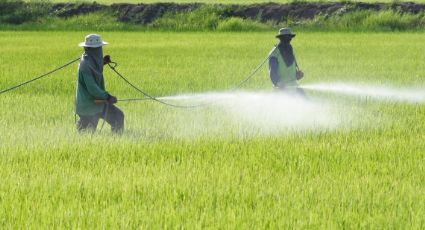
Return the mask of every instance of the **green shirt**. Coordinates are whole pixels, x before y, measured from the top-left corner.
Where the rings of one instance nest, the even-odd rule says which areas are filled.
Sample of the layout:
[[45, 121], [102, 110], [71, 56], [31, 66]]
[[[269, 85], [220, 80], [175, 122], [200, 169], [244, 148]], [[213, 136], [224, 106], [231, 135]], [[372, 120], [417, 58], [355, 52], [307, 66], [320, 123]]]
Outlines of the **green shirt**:
[[95, 99], [107, 99], [109, 95], [107, 91], [105, 91], [105, 86], [103, 76], [96, 76], [92, 71], [82, 70], [81, 66], [79, 66], [76, 96], [76, 114], [86, 116], [94, 115], [103, 111], [104, 105], [95, 103]]

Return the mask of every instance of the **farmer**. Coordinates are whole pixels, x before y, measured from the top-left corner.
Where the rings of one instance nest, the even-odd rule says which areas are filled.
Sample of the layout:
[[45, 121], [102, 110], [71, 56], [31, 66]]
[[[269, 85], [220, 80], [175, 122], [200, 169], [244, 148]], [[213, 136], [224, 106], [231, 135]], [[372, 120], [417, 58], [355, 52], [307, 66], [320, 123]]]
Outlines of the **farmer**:
[[279, 34], [276, 36], [280, 41], [278, 45], [273, 49], [269, 55], [269, 75], [275, 89], [282, 90], [286, 92], [293, 92], [298, 93], [304, 95], [304, 91], [300, 88], [298, 86], [297, 80], [299, 80], [303, 77], [303, 73], [298, 67], [291, 43], [291, 41], [295, 36], [289, 28], [283, 28], [279, 30]]
[[103, 56], [102, 46], [108, 44], [107, 42], [103, 42], [100, 36], [96, 34], [90, 34], [85, 37], [85, 42], [80, 43], [79, 46], [84, 48], [84, 52], [81, 58], [78, 70], [78, 78], [76, 96], [76, 112], [79, 116], [79, 120], [77, 123], [77, 131], [95, 131], [99, 120], [101, 118], [111, 125], [112, 132], [120, 134], [123, 132], [124, 126], [124, 115], [122, 111], [114, 105], [117, 101], [116, 97], [111, 95], [105, 90], [105, 86], [103, 72], [103, 66], [111, 62], [109, 55]]

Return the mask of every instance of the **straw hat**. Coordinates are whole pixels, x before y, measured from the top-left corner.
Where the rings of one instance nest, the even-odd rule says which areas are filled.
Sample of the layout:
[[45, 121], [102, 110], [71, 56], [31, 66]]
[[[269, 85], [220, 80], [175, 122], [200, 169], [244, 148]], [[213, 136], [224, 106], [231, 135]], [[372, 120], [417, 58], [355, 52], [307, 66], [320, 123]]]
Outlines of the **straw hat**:
[[278, 37], [276, 38], [286, 35], [291, 35], [291, 37], [295, 37], [296, 35], [297, 34], [293, 34], [290, 28], [282, 28], [279, 30], [279, 34], [275, 36]]
[[108, 42], [103, 42], [100, 36], [101, 35], [94, 34], [90, 34], [85, 37], [85, 42], [83, 42], [79, 43], [79, 46], [82, 47], [88, 47], [95, 48], [100, 47], [104, 45], [108, 44]]

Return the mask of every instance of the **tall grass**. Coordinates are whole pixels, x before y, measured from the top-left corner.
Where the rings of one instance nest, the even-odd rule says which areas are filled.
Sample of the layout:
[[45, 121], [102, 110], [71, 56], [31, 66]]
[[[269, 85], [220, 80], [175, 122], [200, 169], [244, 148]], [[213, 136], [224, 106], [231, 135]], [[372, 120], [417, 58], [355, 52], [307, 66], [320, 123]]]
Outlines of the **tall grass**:
[[184, 13], [168, 13], [154, 21], [149, 27], [157, 29], [162, 29], [174, 31], [199, 31], [214, 30], [217, 26], [221, 20], [219, 13], [219, 9], [215, 9], [214, 7], [210, 7], [206, 6], [196, 10]]
[[142, 30], [191, 31], [253, 31], [276, 30], [282, 27], [289, 26], [296, 29], [323, 31], [419, 31], [425, 29], [425, 13], [402, 13], [397, 10], [389, 9], [379, 11], [365, 10], [348, 11], [344, 7], [337, 13], [330, 15], [319, 15], [312, 19], [300, 19], [289, 17], [282, 22], [272, 21], [264, 22], [259, 19], [248, 19], [231, 16], [231, 7], [224, 5], [204, 5], [197, 9], [184, 12], [178, 12], [170, 11], [148, 23], [142, 23], [133, 21], [120, 22], [116, 13], [106, 9], [94, 13], [78, 15], [69, 17], [60, 17], [50, 10], [51, 5], [46, 2], [32, 3], [1, 1], [0, 6], [0, 29], [7, 30], [81, 30], [87, 30], [110, 31], [119, 30], [123, 31]]
[[302, 21], [293, 25], [308, 29], [318, 29], [348, 31], [393, 31], [416, 30], [423, 30], [425, 27], [425, 13], [415, 15], [407, 13], [403, 14], [395, 10], [386, 10], [378, 12], [367, 10], [363, 11], [356, 11], [338, 16], [329, 17], [327, 16], [318, 16], [312, 20]]
[[45, 17], [48, 13], [49, 8], [50, 4], [46, 1], [41, 1], [33, 2], [28, 4], [22, 1], [18, 0], [0, 0], [0, 23], [20, 24], [25, 22], [34, 21], [40, 18]]
[[106, 13], [89, 13], [91, 14], [80, 15], [64, 19], [56, 17], [46, 17], [38, 20], [34, 22], [29, 22], [17, 25], [13, 24], [0, 24], [0, 29], [5, 30], [13, 30], [48, 31], [128, 31], [141, 30], [145, 30], [148, 28], [138, 25], [120, 22], [110, 15]]
[[216, 29], [218, 31], [230, 31], [239, 32], [258, 31], [262, 31], [271, 29], [267, 25], [251, 20], [232, 17], [223, 21], [221, 21], [218, 25]]
[[[304, 2], [316, 2], [319, 0], [276, 0], [272, 1], [268, 0], [170, 0], [166, 1], [162, 0], [144, 0], [143, 3], [152, 3], [165, 2], [188, 3], [192, 3], [196, 2], [201, 3], [208, 3], [231, 4], [250, 4], [263, 3], [272, 2], [281, 3]], [[104, 4], [125, 3], [131, 3], [136, 4], [141, 2], [138, 0], [100, 0], [95, 2]], [[361, 2], [382, 2], [386, 3], [399, 2], [412, 2], [407, 0], [379, 0], [381, 1], [373, 0], [362, 0]], [[83, 2], [80, 0], [70, 0], [67, 2], [78, 2], [76, 3]], [[334, 2], [336, 1], [330, 0], [320, 0], [320, 2]], [[64, 2], [61, 0], [50, 0], [53, 2]], [[418, 0], [414, 2], [424, 3], [424, 0]], [[348, 2], [360, 2], [355, 0], [348, 0]], [[347, 2], [347, 0], [343, 0], [342, 2]], [[82, 1], [85, 2], [93, 2], [91, 1]]]

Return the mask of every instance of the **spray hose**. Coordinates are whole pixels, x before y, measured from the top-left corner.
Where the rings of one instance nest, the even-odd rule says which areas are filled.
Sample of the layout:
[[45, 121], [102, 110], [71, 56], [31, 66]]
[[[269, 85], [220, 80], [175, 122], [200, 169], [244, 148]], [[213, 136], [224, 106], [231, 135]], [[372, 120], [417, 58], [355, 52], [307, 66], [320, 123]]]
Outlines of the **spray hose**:
[[132, 83], [126, 78], [116, 70], [117, 64], [116, 62], [111, 62], [107, 64], [116, 74], [116, 75], [124, 81], [130, 86], [134, 89], [142, 94], [149, 99], [167, 106], [178, 108], [194, 108], [203, 107], [207, 105], [207, 104], [187, 105], [179, 105], [168, 103], [164, 101], [160, 100], [153, 96], [152, 96], [139, 88]]
[[[117, 75], [119, 77], [132, 87], [145, 96], [145, 98], [135, 98], [119, 99], [118, 101], [128, 102], [131, 101], [138, 101], [153, 100], [162, 104], [174, 107], [187, 108], [193, 108], [205, 106], [210, 104], [212, 103], [208, 103], [196, 105], [183, 106], [171, 104], [163, 101], [155, 97], [148, 94], [137, 87], [119, 73], [116, 69], [116, 68], [118, 64], [115, 62], [111, 62], [107, 64], [109, 65], [109, 66]], [[230, 91], [234, 91], [240, 88], [254, 76], [267, 61], [271, 55], [267, 55], [267, 57], [248, 75], [238, 84], [234, 87], [230, 89]], [[272, 53], [277, 46], [275, 46], [273, 50], [269, 53]], [[103, 103], [100, 100], [99, 103]]]
[[[259, 70], [267, 61], [269, 59], [270, 55], [267, 55], [267, 57], [252, 71], [246, 78], [233, 88], [230, 90], [233, 91], [238, 89], [254, 76]], [[276, 45], [270, 53], [272, 53], [277, 47]]]
[[81, 59], [79, 58], [75, 58], [77, 59], [72, 60], [65, 64], [50, 71], [44, 74], [32, 79], [19, 84], [11, 87], [9, 88], [4, 89], [0, 91], [0, 94], [7, 93], [5, 92], [11, 91], [18, 88], [23, 86], [27, 84], [35, 81], [45, 77], [66, 67], [79, 60]]
[[[126, 78], [116, 70], [117, 64], [116, 62], [109, 62], [108, 65], [116, 74], [120, 78], [137, 91], [145, 96], [145, 98], [135, 98], [121, 99], [117, 101], [137, 101], [152, 100], [167, 106], [178, 108], [197, 108], [206, 106], [212, 103], [208, 103], [193, 105], [178, 105], [169, 103], [159, 99], [149, 94], [138, 87], [132, 83]], [[65, 64], [54, 69], [46, 73], [32, 79], [13, 86], [0, 91], [0, 95], [7, 92], [14, 90], [30, 83], [48, 76], [76, 62], [80, 60], [80, 57], [70, 61]], [[230, 90], [232, 91], [237, 90], [254, 76], [258, 71], [266, 62], [269, 58], [269, 54], [248, 76], [237, 85]], [[96, 100], [96, 104], [105, 104], [108, 102], [101, 100]]]

